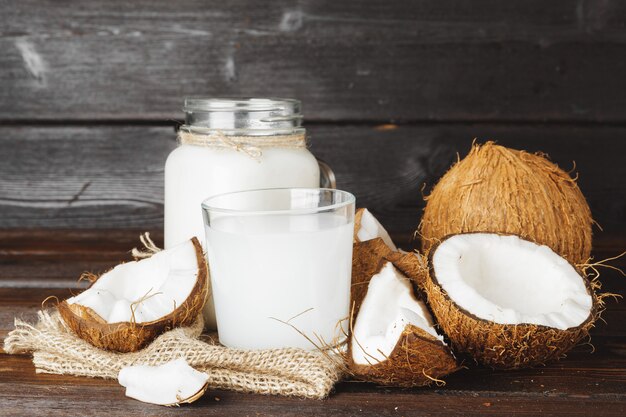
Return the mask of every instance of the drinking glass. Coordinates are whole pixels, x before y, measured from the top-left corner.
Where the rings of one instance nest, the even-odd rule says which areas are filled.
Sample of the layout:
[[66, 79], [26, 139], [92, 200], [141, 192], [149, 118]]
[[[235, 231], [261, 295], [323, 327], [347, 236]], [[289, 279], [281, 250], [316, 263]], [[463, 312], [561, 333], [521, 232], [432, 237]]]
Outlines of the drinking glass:
[[207, 199], [202, 204], [206, 235], [206, 246], [220, 343], [231, 348], [254, 349], [293, 347], [309, 349], [334, 345], [345, 338], [349, 308], [355, 202], [354, 196], [348, 192], [332, 189], [286, 188], [243, 191], [218, 195]]

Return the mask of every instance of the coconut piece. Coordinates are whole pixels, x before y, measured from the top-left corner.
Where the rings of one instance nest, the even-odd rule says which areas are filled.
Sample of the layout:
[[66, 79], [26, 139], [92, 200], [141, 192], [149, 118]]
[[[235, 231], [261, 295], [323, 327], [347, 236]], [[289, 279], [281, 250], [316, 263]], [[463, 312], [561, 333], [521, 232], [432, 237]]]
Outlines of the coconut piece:
[[365, 208], [360, 208], [355, 214], [355, 221], [354, 242], [363, 242], [377, 238], [381, 238], [390, 249], [394, 251], [398, 250], [387, 231], [377, 219], [373, 215], [370, 211]]
[[348, 354], [349, 367], [355, 377], [368, 381], [394, 386], [419, 386], [426, 385], [458, 369], [455, 358], [441, 336], [437, 334], [432, 319], [424, 303], [414, 296], [411, 282], [389, 261], [384, 260], [380, 264], [379, 270], [371, 278], [352, 328]]
[[80, 337], [97, 347], [122, 352], [129, 352], [139, 350], [160, 334], [174, 327], [191, 325], [200, 313], [204, 304], [207, 287], [207, 265], [199, 242], [195, 237], [169, 249], [161, 251], [146, 259], [140, 261], [121, 264], [101, 276], [85, 291], [60, 303], [58, 307], [61, 316], [71, 329]]
[[485, 233], [451, 235], [434, 247], [429, 254], [430, 269], [424, 287], [431, 308], [441, 328], [449, 338], [455, 351], [466, 353], [480, 363], [494, 368], [509, 369], [523, 368], [545, 363], [559, 358], [586, 336], [596, 318], [597, 299], [585, 277], [571, 264], [548, 247], [524, 240], [517, 236]]
[[426, 252], [436, 243], [447, 235], [470, 232], [487, 232], [513, 234], [549, 247], [574, 264], [584, 264], [589, 260], [592, 244], [592, 219], [590, 209], [575, 181], [564, 171], [540, 154], [532, 154], [499, 146], [490, 141], [482, 145], [474, 145], [468, 155], [452, 167], [439, 181], [429, 196], [425, 198], [427, 202], [419, 229], [422, 240], [422, 249]]
[[384, 242], [381, 237], [366, 241], [353, 244], [352, 272], [351, 285], [351, 316], [356, 318], [361, 304], [367, 292], [367, 288], [370, 278], [379, 271], [381, 263], [385, 258], [394, 252]]
[[175, 406], [196, 401], [205, 393], [208, 387], [208, 375], [189, 366], [185, 360], [181, 358], [156, 366], [138, 365], [125, 367], [120, 370], [117, 381], [126, 388], [126, 396], [148, 403], [167, 406]]
[[[457, 369], [456, 361], [450, 350], [433, 329], [430, 315], [422, 302], [414, 298], [410, 282], [394, 267], [390, 261], [402, 263], [404, 270], [417, 271], [423, 270], [423, 265], [415, 254], [402, 254], [392, 251], [380, 237], [366, 242], [355, 243], [352, 265], [352, 298], [351, 329], [346, 360], [352, 373], [356, 378], [385, 385], [402, 386], [418, 386], [427, 384]], [[373, 357], [368, 356], [373, 351]]]

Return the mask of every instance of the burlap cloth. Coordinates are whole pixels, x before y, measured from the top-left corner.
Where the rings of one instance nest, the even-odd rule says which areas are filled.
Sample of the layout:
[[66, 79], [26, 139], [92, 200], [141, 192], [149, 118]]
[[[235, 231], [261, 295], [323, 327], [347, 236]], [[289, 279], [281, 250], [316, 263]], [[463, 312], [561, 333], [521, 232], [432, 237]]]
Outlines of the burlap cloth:
[[117, 353], [101, 350], [80, 339], [68, 328], [55, 310], [47, 310], [38, 312], [39, 322], [34, 325], [15, 318], [15, 328], [4, 341], [4, 350], [11, 354], [32, 353], [36, 372], [116, 379], [121, 367], [138, 364], [158, 365], [180, 357], [185, 358], [191, 366], [208, 374], [210, 387], [252, 393], [281, 395], [320, 399], [327, 397], [335, 384], [342, 376], [344, 367], [340, 358], [331, 353], [290, 348], [252, 351], [230, 349], [217, 344], [207, 337], [200, 338], [204, 324], [201, 317], [190, 327], [174, 329], [163, 334], [141, 351], [130, 353]]

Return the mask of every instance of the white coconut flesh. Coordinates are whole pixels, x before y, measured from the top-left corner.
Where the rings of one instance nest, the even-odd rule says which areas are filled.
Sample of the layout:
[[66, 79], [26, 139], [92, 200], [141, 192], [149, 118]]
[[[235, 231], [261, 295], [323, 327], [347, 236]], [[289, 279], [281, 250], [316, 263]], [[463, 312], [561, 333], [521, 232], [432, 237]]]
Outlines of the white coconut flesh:
[[458, 234], [446, 239], [437, 247], [432, 258], [432, 265], [437, 282], [453, 302], [462, 309], [482, 319], [501, 324], [536, 324], [563, 330], [581, 325], [589, 317], [592, 307], [592, 299], [585, 286], [584, 279], [572, 265], [549, 248], [517, 237], [486, 233]]
[[363, 209], [360, 226], [357, 232], [357, 239], [362, 242], [381, 237], [385, 244], [390, 247], [393, 251], [397, 251], [397, 249], [386, 229], [381, 224], [367, 209]]
[[172, 312], [188, 298], [196, 282], [198, 275], [198, 265], [195, 248], [191, 239], [169, 249], [161, 251], [144, 260], [120, 264], [100, 277], [91, 287], [78, 295], [67, 300], [68, 304], [77, 304], [90, 308], [108, 323], [127, 322], [145, 323], [157, 320]]
[[118, 375], [119, 384], [126, 388], [126, 396], [136, 399], [143, 402], [161, 405], [174, 405], [185, 402], [190, 402], [196, 396], [200, 396], [207, 387], [208, 375], [193, 368], [183, 359], [177, 359], [158, 366], [135, 365], [122, 368]]
[[415, 298], [409, 280], [388, 261], [378, 273], [371, 278], [366, 295], [361, 305], [353, 330], [351, 343], [352, 349], [352, 359], [356, 364], [365, 365], [372, 365], [385, 360], [392, 352], [406, 326], [410, 324], [419, 328], [443, 342], [442, 336], [438, 335], [433, 325], [433, 320], [424, 303]]

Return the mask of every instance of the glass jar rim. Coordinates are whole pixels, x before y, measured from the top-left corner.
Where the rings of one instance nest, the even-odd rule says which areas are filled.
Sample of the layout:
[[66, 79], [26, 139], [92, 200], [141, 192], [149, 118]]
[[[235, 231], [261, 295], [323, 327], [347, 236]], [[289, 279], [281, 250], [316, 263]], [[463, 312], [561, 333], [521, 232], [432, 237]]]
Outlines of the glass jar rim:
[[268, 112], [283, 111], [287, 110], [291, 114], [295, 115], [300, 113], [301, 101], [296, 99], [272, 97], [265, 98], [255, 97], [186, 97], [184, 100], [183, 111], [187, 112], [194, 111], [226, 112], [241, 111], [257, 111]]
[[[341, 190], [329, 188], [310, 188], [288, 187], [286, 188], [268, 188], [247, 190], [223, 193], [212, 196], [204, 200], [201, 204], [203, 210], [210, 212], [234, 215], [248, 216], [259, 215], [296, 215], [313, 214], [323, 212], [331, 211], [356, 203], [356, 198], [352, 193]], [[273, 209], [268, 210], [260, 209], [242, 209], [221, 207], [209, 204], [213, 200], [218, 200], [228, 197], [255, 193], [278, 192], [293, 192], [318, 193], [327, 192], [331, 194], [341, 196], [341, 200], [327, 205], [312, 207]]]
[[217, 97], [211, 98], [201, 97], [195, 98], [189, 97], [184, 99], [185, 124], [191, 130], [198, 131], [207, 129], [219, 130], [223, 133], [238, 136], [267, 136], [303, 133], [302, 126], [303, 116], [301, 110], [301, 103], [298, 99], [280, 98], [221, 98]]

